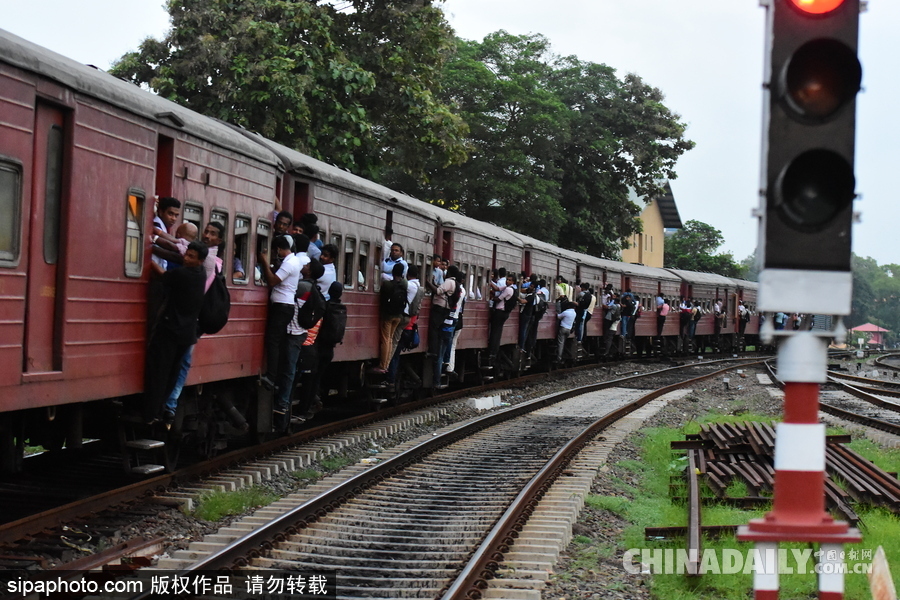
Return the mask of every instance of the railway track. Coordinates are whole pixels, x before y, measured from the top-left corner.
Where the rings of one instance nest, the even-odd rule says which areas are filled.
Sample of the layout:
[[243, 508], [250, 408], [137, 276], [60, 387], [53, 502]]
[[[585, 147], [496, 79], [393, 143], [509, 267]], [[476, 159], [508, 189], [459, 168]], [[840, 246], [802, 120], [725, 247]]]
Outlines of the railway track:
[[338, 597], [425, 597], [464, 598], [485, 587], [537, 502], [584, 445], [613, 423], [665, 393], [749, 363], [743, 359], [725, 367], [707, 362], [702, 375], [694, 365], [652, 373], [656, 377], [679, 370], [695, 372], [634, 398], [623, 399], [621, 392], [603, 394], [603, 389], [629, 387], [650, 374], [627, 377], [536, 399], [490, 414], [437, 435], [280, 514], [216, 550], [207, 545], [195, 552], [201, 560], [181, 565], [183, 574], [229, 569], [339, 570]]

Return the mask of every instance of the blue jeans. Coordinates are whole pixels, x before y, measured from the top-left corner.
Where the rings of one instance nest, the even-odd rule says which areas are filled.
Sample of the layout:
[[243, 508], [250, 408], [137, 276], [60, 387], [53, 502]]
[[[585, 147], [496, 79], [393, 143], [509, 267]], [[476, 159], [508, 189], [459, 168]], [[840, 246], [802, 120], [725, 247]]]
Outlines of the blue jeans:
[[194, 351], [195, 345], [191, 345], [183, 355], [181, 359], [181, 367], [174, 387], [167, 399], [165, 403], [165, 410], [174, 414], [177, 408], [177, 404], [184, 386], [187, 377], [192, 364], [192, 356]]
[[286, 345], [283, 350], [282, 367], [278, 373], [276, 381], [277, 388], [274, 400], [274, 407], [276, 411], [287, 413], [290, 409], [295, 377], [302, 347], [308, 335], [287, 335]]

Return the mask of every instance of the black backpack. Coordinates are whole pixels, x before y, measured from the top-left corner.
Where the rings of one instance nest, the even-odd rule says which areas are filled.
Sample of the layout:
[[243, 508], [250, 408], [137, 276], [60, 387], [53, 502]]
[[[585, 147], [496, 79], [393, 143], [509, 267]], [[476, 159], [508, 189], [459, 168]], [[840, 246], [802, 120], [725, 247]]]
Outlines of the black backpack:
[[407, 302], [408, 283], [404, 280], [402, 285], [397, 281], [392, 281], [393, 287], [389, 295], [386, 299], [385, 314], [395, 317], [403, 315]]
[[316, 341], [326, 345], [333, 346], [342, 343], [346, 329], [347, 317], [347, 307], [337, 299], [336, 301], [328, 301], [326, 307], [317, 339]]
[[[316, 284], [304, 280], [301, 284], [306, 283], [310, 288], [309, 295], [303, 305], [298, 309], [297, 320], [299, 326], [305, 329], [311, 329], [321, 320], [325, 313], [326, 309], [326, 300]], [[299, 285], [296, 298], [305, 294], [306, 285], [302, 292]]]
[[518, 306], [519, 291], [516, 287], [513, 291], [513, 295], [507, 300], [505, 302], [504, 311], [508, 313]]
[[209, 288], [205, 293], [198, 320], [198, 327], [201, 334], [214, 334], [218, 332], [227, 324], [230, 311], [230, 293], [227, 287], [224, 275], [221, 271], [217, 271]]

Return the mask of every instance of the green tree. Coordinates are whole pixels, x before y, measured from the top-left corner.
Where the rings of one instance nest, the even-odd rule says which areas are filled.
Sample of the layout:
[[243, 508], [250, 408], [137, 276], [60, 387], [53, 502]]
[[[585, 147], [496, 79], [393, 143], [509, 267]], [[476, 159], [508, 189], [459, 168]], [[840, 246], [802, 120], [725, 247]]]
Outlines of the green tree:
[[331, 4], [296, 0], [172, 0], [167, 4], [173, 26], [164, 40], [146, 39], [137, 51], [125, 55], [110, 71], [130, 81], [149, 86], [162, 96], [205, 114], [252, 129], [271, 139], [366, 176], [377, 177], [384, 165], [401, 165], [414, 176], [420, 176], [424, 161], [446, 164], [463, 160], [465, 126], [449, 107], [436, 100], [439, 73], [453, 43], [452, 33], [440, 10], [424, 0], [353, 1], [350, 11], [338, 11]]
[[678, 156], [694, 145], [683, 138], [684, 126], [662, 103], [662, 94], [631, 74], [620, 81], [611, 67], [553, 55], [547, 38], [536, 34], [519, 36], [500, 31], [490, 34], [482, 42], [457, 40], [458, 54], [445, 66], [443, 86], [446, 102], [456, 104], [469, 127], [470, 160], [459, 166], [431, 169], [428, 183], [418, 186], [407, 180], [396, 184], [418, 195], [457, 209], [474, 218], [491, 221], [555, 244], [599, 255], [615, 256], [623, 240], [639, 229], [640, 208], [627, 200], [629, 186], [646, 197], [657, 194], [661, 179], [674, 177], [673, 165]]
[[677, 231], [665, 240], [664, 266], [668, 268], [713, 273], [728, 277], [744, 278], [744, 270], [734, 259], [731, 253], [712, 254], [723, 244], [724, 239], [720, 231], [709, 225], [695, 220], [690, 220], [685, 223], [683, 228]]

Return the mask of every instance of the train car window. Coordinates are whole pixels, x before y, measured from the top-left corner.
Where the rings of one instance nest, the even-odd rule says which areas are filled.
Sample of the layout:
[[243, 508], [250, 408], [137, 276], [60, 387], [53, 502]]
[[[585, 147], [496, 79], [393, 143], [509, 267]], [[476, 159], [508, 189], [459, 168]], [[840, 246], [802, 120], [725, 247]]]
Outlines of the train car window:
[[182, 220], [185, 222], [189, 222], [193, 224], [198, 228], [198, 232], [202, 232], [203, 228], [205, 224], [202, 222], [203, 216], [203, 208], [199, 204], [187, 201], [183, 204], [182, 211]]
[[483, 294], [485, 287], [485, 267], [478, 267], [477, 274], [476, 286], [475, 291], [476, 300], [479, 300], [483, 298]]
[[330, 243], [338, 247], [339, 249], [341, 246], [341, 236], [342, 235], [333, 233], [330, 239]]
[[[271, 224], [267, 221], [261, 219], [257, 221], [256, 244], [256, 252], [258, 257], [260, 252], [269, 252], [270, 248]], [[257, 286], [266, 286], [267, 284], [263, 277], [261, 269], [256, 265], [254, 265], [254, 281]]]
[[[227, 272], [228, 243], [229, 217], [228, 213], [220, 209], [216, 209], [211, 212], [210, 217], [210, 222], [216, 222], [222, 225], [224, 241], [217, 249], [217, 256], [223, 260], [223, 271]], [[203, 232], [202, 227], [198, 231]]]
[[357, 276], [355, 268], [356, 240], [349, 237], [345, 239], [344, 245], [343, 268], [343, 283], [345, 289], [353, 289]]
[[407, 253], [406, 261], [408, 265], [411, 265], [416, 264], [415, 261], [415, 251], [411, 250], [410, 249]]
[[246, 283], [250, 280], [248, 279], [249, 257], [249, 233], [251, 221], [249, 216], [238, 214], [235, 219], [234, 236], [234, 245], [232, 279], [233, 283]]
[[138, 190], [129, 190], [126, 203], [125, 275], [136, 277], [141, 275], [143, 260], [144, 244], [143, 239], [145, 194]]
[[44, 259], [47, 264], [56, 264], [58, 259], [61, 203], [62, 198], [63, 156], [64, 148], [63, 141], [63, 129], [57, 125], [53, 125], [48, 132], [48, 139], [46, 163], [46, 173], [44, 207], [44, 218], [43, 249]]
[[382, 245], [377, 243], [373, 247], [374, 251], [373, 268], [373, 288], [376, 292], [380, 290], [381, 280], [382, 251]]
[[419, 272], [420, 274], [425, 272], [425, 257], [424, 253], [418, 253], [417, 256], [417, 262], [414, 264], [417, 264], [419, 268]]
[[369, 265], [369, 254], [370, 242], [365, 241], [360, 242], [359, 255], [359, 262], [357, 278], [357, 289], [364, 292], [367, 288], [367, 280]]
[[17, 165], [0, 161], [0, 264], [7, 266], [13, 266], [18, 262], [20, 245], [21, 193], [21, 168]]
[[344, 258], [341, 249], [343, 248], [342, 241], [343, 239], [341, 235], [333, 233], [331, 236], [331, 244], [338, 248], [338, 256], [334, 257], [334, 266], [336, 274], [343, 273], [342, 265], [344, 264]]

